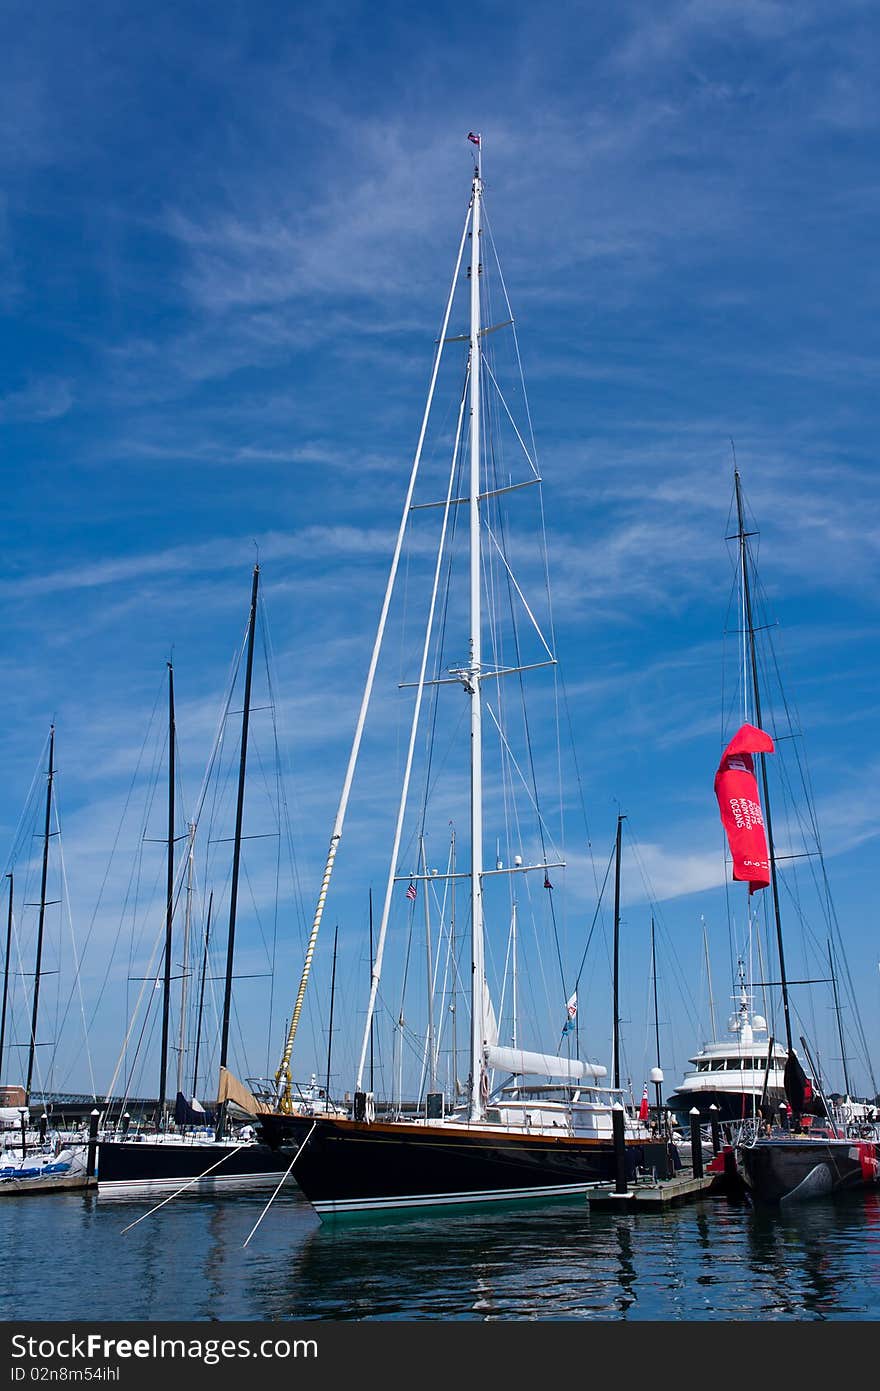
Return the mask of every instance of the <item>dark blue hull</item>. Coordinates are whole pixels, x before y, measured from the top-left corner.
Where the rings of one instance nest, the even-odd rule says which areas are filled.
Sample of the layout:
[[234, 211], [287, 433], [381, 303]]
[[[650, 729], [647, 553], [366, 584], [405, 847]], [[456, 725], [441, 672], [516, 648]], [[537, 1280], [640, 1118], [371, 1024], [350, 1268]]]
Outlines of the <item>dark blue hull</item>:
[[289, 1163], [265, 1144], [247, 1143], [243, 1145], [206, 1139], [183, 1143], [169, 1143], [156, 1140], [108, 1140], [99, 1142], [97, 1153], [98, 1195], [126, 1197], [173, 1193], [180, 1188], [193, 1193], [215, 1193], [247, 1190], [278, 1183]]
[[[708, 1124], [713, 1118], [722, 1122], [739, 1122], [750, 1119], [759, 1114], [759, 1097], [751, 1092], [733, 1092], [718, 1089], [695, 1092], [676, 1091], [667, 1098], [666, 1105], [673, 1114], [679, 1126], [687, 1128], [690, 1118], [690, 1110], [695, 1107], [699, 1113], [701, 1124]], [[768, 1089], [768, 1104], [775, 1110], [784, 1097], [781, 1091]], [[713, 1112], [710, 1108], [714, 1105], [718, 1109]]]
[[[298, 1148], [291, 1175], [321, 1217], [399, 1209], [419, 1209], [575, 1196], [596, 1183], [614, 1180], [616, 1173], [613, 1140], [509, 1132], [484, 1126], [390, 1122], [361, 1122], [345, 1119], [277, 1115], [259, 1117], [258, 1126], [265, 1140], [291, 1159]], [[665, 1144], [628, 1140], [624, 1151], [628, 1177], [634, 1177], [637, 1167], [657, 1167], [668, 1158]]]

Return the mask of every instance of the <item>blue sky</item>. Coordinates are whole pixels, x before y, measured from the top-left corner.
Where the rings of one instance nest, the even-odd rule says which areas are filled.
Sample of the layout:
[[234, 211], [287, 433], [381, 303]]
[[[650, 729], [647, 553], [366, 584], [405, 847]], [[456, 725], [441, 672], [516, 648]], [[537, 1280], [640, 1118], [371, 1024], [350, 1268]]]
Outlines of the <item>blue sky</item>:
[[[875, 917], [878, 502], [876, 467], [878, 123], [873, 6], [716, 2], [602, 6], [190, 5], [4, 6], [0, 95], [0, 437], [4, 522], [0, 845], [11, 847], [50, 720], [57, 721], [60, 807], [74, 934], [83, 947], [82, 998], [99, 1092], [114, 1070], [138, 963], [121, 958], [95, 1012], [138, 840], [128, 821], [107, 871], [140, 750], [173, 648], [184, 799], [194, 804], [246, 613], [256, 541], [277, 667], [276, 685], [299, 887], [278, 926], [274, 1033], [242, 985], [240, 1067], [255, 1073], [271, 1064], [299, 973], [301, 920], [311, 918], [470, 183], [469, 128], [484, 132], [487, 204], [514, 310], [544, 484], [557, 633], [594, 856], [601, 880], [620, 806], [631, 841], [624, 873], [627, 1069], [639, 1094], [646, 1070], [647, 926], [653, 897], [660, 924], [668, 1078], [708, 1029], [700, 917], [711, 932], [714, 992], [723, 1019], [730, 976], [722, 848], [711, 782], [726, 737], [723, 634], [730, 591], [731, 437], [760, 539], [761, 574], [804, 739], [834, 899], [875, 1063], [880, 1053], [880, 978]], [[338, 1085], [350, 1085], [363, 1005], [365, 886], [377, 889], [386, 863], [353, 815], [324, 925], [310, 1027], [294, 1070], [321, 1068], [331, 926], [340, 923]], [[587, 841], [571, 819], [566, 949], [573, 961], [592, 914]], [[256, 909], [241, 908], [242, 973], [263, 974], [271, 867], [251, 848]], [[608, 1060], [607, 962], [598, 956], [583, 1016], [591, 1054]], [[88, 1087], [88, 1067], [74, 1042], [58, 1083]], [[827, 1002], [817, 998], [803, 1019], [827, 1032]], [[810, 973], [794, 926], [791, 956]]]

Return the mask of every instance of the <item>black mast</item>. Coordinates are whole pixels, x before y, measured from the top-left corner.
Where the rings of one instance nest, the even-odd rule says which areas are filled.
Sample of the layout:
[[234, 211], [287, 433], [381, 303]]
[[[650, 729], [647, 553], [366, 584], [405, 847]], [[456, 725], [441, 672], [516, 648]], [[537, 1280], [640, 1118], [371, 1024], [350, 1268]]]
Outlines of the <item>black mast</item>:
[[827, 942], [835, 1012], [841, 1052], [841, 1060], [845, 1087], [846, 1099], [850, 1099], [850, 1087], [840, 1005], [831, 938]]
[[2, 1081], [3, 1056], [5, 1037], [8, 990], [11, 938], [13, 918], [13, 872], [11, 871], [6, 874], [9, 881], [9, 891], [4, 976], [2, 1007], [2, 1015], [0, 1015], [0, 1081]]
[[[759, 753], [763, 798], [764, 817], [766, 825], [774, 912], [787, 1049], [790, 1056], [793, 1052], [787, 980], [786, 974], [775, 856], [766, 761], [764, 753]], [[736, 468], [734, 474], [743, 587], [743, 594], [748, 635], [755, 715], [757, 727], [763, 728], [757, 665], [755, 634], [753, 623], [746, 540], [749, 534], [745, 530], [740, 478]]]
[[50, 727], [49, 756], [42, 865], [40, 907], [38, 925], [32, 1015], [27, 1076], [25, 1091], [25, 1103], [29, 1104], [31, 1089], [36, 1042], [36, 1037], [45, 915], [51, 814], [52, 789], [54, 773], [54, 724]]
[[158, 1110], [158, 1124], [164, 1128], [166, 1094], [172, 955], [172, 935], [174, 876], [175, 779], [175, 723], [173, 669], [170, 660], [167, 664], [169, 681], [169, 704], [168, 709], [169, 727], [168, 801], [167, 859], [166, 923], [165, 942], [163, 1003]]
[[204, 997], [213, 900], [213, 889], [209, 897], [203, 956], [196, 1034], [194, 1065], [192, 1086], [193, 1092], [193, 1098], [197, 1098], [197, 1086]]
[[[655, 922], [652, 914], [651, 923], [651, 950], [653, 985], [654, 1022], [656, 1050], [656, 1065], [659, 1072], [661, 1068], [657, 983], [655, 940]], [[662, 1112], [661, 1081], [655, 1083], [656, 1093], [657, 1121], [659, 1126]]]
[[[225, 1068], [227, 1063], [235, 932], [242, 829], [250, 706], [259, 576], [259, 565], [254, 566], [249, 620], [238, 789], [231, 886], [230, 911], [220, 1057], [220, 1067]], [[219, 1109], [215, 1138], [220, 1139], [225, 1125], [226, 1105], [225, 1099]]]
[[624, 816], [619, 814], [617, 822], [615, 861], [614, 937], [613, 942], [613, 1049], [614, 1069], [613, 1085], [615, 1090], [620, 1089], [619, 1032], [619, 944], [620, 898], [621, 842], [622, 823]]

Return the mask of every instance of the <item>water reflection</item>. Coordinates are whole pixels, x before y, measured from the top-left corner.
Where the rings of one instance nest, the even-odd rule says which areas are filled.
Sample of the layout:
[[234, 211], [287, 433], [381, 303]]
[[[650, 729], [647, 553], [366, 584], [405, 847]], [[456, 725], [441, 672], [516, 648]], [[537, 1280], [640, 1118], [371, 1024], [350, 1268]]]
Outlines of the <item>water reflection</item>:
[[619, 1291], [614, 1300], [616, 1309], [625, 1317], [628, 1311], [636, 1301], [634, 1289], [636, 1282], [636, 1268], [633, 1253], [632, 1231], [628, 1225], [618, 1225], [616, 1232], [618, 1251], [618, 1272], [617, 1276]]
[[[743, 1209], [715, 1223], [711, 1214], [697, 1211], [626, 1216], [593, 1215], [582, 1205], [574, 1209], [497, 1213], [457, 1221], [448, 1218], [354, 1227], [318, 1227], [307, 1236], [262, 1294], [270, 1318], [373, 1318], [584, 1319], [729, 1317], [743, 1305], [730, 1300], [724, 1274], [742, 1271]], [[719, 1261], [719, 1229], [723, 1246], [740, 1248]], [[700, 1275], [719, 1292], [698, 1290]]]
[[[714, 1199], [664, 1212], [593, 1213], [584, 1202], [488, 1213], [442, 1214], [408, 1221], [325, 1227], [295, 1191], [277, 1200], [249, 1246], [243, 1246], [264, 1204], [261, 1197], [175, 1201], [122, 1236], [122, 1228], [146, 1211], [145, 1206], [43, 1196], [1, 1207], [0, 1317], [46, 1319], [382, 1319], [538, 1320], [875, 1319], [880, 1315], [880, 1193], [860, 1193], [778, 1212], [755, 1210], [748, 1203]], [[57, 1254], [33, 1280], [33, 1253], [49, 1249]]]
[[748, 1233], [752, 1266], [770, 1275], [775, 1297], [764, 1309], [769, 1316], [860, 1319], [877, 1317], [877, 1299], [870, 1287], [866, 1258], [873, 1249], [876, 1271], [880, 1196], [869, 1189], [770, 1210], [754, 1208]]

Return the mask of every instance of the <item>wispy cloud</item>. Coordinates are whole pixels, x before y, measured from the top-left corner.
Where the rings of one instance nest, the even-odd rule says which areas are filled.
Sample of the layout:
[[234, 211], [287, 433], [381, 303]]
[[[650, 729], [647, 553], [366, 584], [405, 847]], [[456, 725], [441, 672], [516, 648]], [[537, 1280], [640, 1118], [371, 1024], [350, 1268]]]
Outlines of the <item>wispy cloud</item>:
[[43, 422], [59, 418], [70, 410], [74, 402], [73, 392], [69, 383], [65, 381], [47, 379], [40, 381], [34, 381], [18, 389], [0, 396], [0, 422]]

